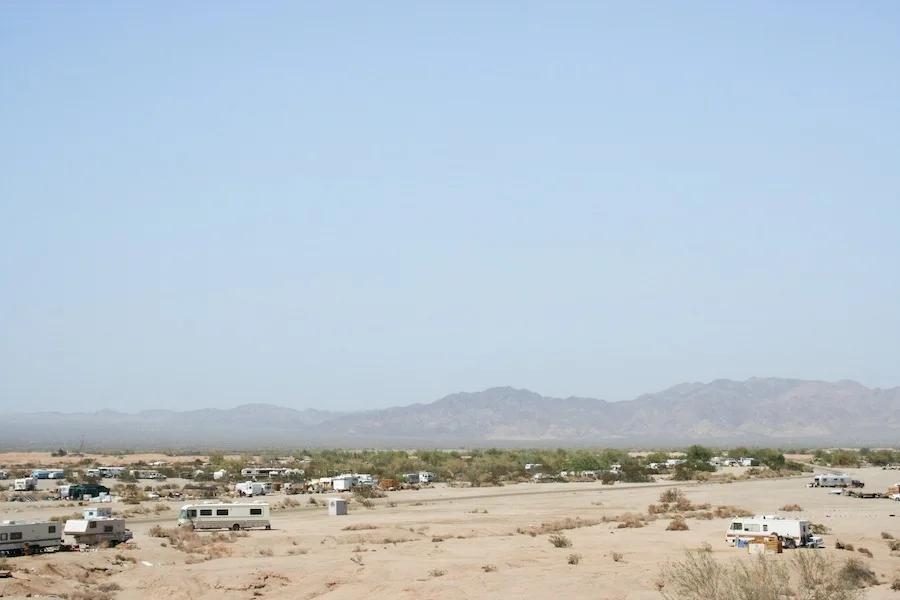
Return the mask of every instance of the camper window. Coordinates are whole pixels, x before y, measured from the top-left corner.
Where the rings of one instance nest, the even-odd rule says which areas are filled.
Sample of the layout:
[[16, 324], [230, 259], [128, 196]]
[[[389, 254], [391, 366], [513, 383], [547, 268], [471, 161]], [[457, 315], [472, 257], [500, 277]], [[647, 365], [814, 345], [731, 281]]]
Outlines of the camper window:
[[89, 524], [89, 528], [94, 529], [97, 527], [97, 522], [95, 521], [91, 521]]
[[216, 511], [216, 515], [219, 516], [228, 516], [230, 510], [226, 509], [217, 509]]
[[6, 533], [0, 533], [0, 541], [6, 541], [8, 538], [8, 534]]
[[11, 533], [10, 534], [10, 540], [20, 540], [24, 537], [22, 532], [13, 532]]
[[754, 532], [759, 532], [760, 530], [760, 525], [758, 524], [747, 524], [746, 528], [745, 526], [745, 531]]
[[191, 509], [189, 510], [188, 511], [188, 516], [192, 518], [197, 516], [197, 512], [196, 509]]
[[212, 516], [212, 510], [210, 509], [201, 509], [200, 511], [200, 515], [203, 516]]
[[111, 525], [105, 525], [104, 528], [104, 533], [112, 533], [113, 531], [113, 526]]
[[48, 533], [56, 533], [56, 526], [54, 525], [52, 525], [48, 527]]
[[733, 522], [731, 526], [731, 530], [736, 531], [741, 531], [743, 530], [743, 526], [741, 522]]
[[768, 532], [768, 526], [769, 525], [765, 524], [763, 526], [763, 532]]
[[260, 508], [251, 508], [250, 513], [253, 516], [258, 516], [262, 515], [262, 509]]

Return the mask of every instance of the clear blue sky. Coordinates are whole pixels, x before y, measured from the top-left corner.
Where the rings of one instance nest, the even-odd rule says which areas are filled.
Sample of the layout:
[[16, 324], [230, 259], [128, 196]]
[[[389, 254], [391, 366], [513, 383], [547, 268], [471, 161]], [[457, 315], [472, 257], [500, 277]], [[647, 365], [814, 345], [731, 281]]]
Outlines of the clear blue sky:
[[580, 395], [622, 400], [685, 381], [764, 376], [858, 380], [871, 387], [900, 385], [900, 4], [893, 1], [705, 2], [461, 2], [6, 2], [0, 10], [0, 411], [231, 406], [249, 402], [343, 410], [430, 401], [452, 392], [509, 384], [556, 396]]

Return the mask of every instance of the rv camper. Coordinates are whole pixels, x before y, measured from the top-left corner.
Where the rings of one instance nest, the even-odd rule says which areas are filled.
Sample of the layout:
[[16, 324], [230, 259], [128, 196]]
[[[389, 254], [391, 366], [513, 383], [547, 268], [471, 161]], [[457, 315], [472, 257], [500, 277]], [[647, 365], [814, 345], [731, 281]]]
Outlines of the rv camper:
[[37, 479], [64, 479], [64, 471], [60, 469], [37, 469], [32, 472], [31, 477]]
[[105, 543], [112, 546], [129, 541], [133, 536], [132, 532], [128, 530], [124, 519], [112, 517], [110, 508], [89, 508], [84, 510], [82, 519], [71, 519], [65, 522], [64, 534], [73, 537], [78, 545], [96, 546]]
[[743, 540], [775, 536], [783, 539], [785, 548], [802, 547], [821, 547], [821, 538], [812, 535], [811, 527], [809, 521], [797, 519], [788, 519], [781, 517], [768, 515], [733, 519], [726, 533], [726, 541], [733, 545], [738, 544], [738, 540]]
[[815, 476], [813, 479], [813, 487], [850, 487], [853, 483], [853, 478], [847, 475], [821, 474]]
[[16, 479], [14, 482], [14, 491], [33, 491], [37, 489], [37, 480], [32, 477], [25, 477], [27, 478]]
[[9, 475], [7, 471], [1, 470], [0, 471], [0, 480], [4, 480], [8, 479]]
[[17, 555], [37, 553], [50, 549], [58, 549], [62, 544], [62, 533], [60, 523], [49, 521], [1, 521], [0, 526], [0, 555]]
[[268, 504], [260, 502], [250, 503], [212, 503], [190, 504], [182, 506], [177, 522], [178, 526], [191, 526], [196, 530], [213, 529], [230, 529], [234, 531], [262, 527], [269, 530], [271, 526], [269, 519], [270, 508]]

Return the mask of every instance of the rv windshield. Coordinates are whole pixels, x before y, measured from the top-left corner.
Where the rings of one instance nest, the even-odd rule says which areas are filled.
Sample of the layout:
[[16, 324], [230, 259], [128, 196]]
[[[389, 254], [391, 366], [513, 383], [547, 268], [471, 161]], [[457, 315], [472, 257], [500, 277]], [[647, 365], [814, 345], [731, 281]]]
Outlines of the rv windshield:
[[187, 513], [188, 512], [184, 509], [183, 508], [180, 512], [179, 516], [179, 520], [185, 520], [188, 518]]

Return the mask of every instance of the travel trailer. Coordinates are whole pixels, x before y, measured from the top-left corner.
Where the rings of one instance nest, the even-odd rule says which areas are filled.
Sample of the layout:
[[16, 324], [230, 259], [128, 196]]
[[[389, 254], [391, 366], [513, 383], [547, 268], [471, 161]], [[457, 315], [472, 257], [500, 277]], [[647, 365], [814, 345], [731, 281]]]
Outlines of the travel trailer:
[[177, 522], [178, 526], [191, 526], [196, 530], [215, 529], [230, 529], [234, 531], [262, 527], [268, 530], [271, 526], [269, 519], [270, 509], [269, 504], [260, 502], [250, 503], [211, 503], [189, 504], [182, 506]]
[[848, 487], [853, 485], [853, 478], [848, 475], [820, 474], [813, 477], [812, 487]]
[[37, 489], [37, 480], [32, 477], [25, 477], [27, 478], [16, 479], [14, 482], [14, 491], [33, 491]]
[[750, 539], [774, 536], [783, 538], [785, 548], [798, 547], [821, 547], [821, 538], [812, 535], [811, 527], [809, 521], [798, 519], [787, 519], [779, 516], [768, 515], [745, 518], [733, 518], [726, 532], [726, 541], [732, 545], [736, 545], [739, 539]]
[[84, 510], [82, 519], [71, 519], [66, 521], [63, 533], [74, 538], [77, 544], [82, 545], [95, 546], [105, 542], [111, 547], [131, 540], [133, 536], [132, 532], [128, 530], [124, 519], [112, 517], [111, 508], [89, 508]]
[[44, 552], [49, 549], [58, 549], [62, 544], [62, 529], [60, 523], [49, 521], [1, 521], [0, 526], [0, 555], [9, 556]]
[[63, 479], [65, 475], [63, 470], [59, 469], [37, 469], [32, 472], [31, 477], [37, 479]]
[[249, 481], [241, 483], [235, 484], [235, 491], [239, 493], [242, 496], [254, 496], [272, 494], [274, 487], [272, 482], [262, 482]]

